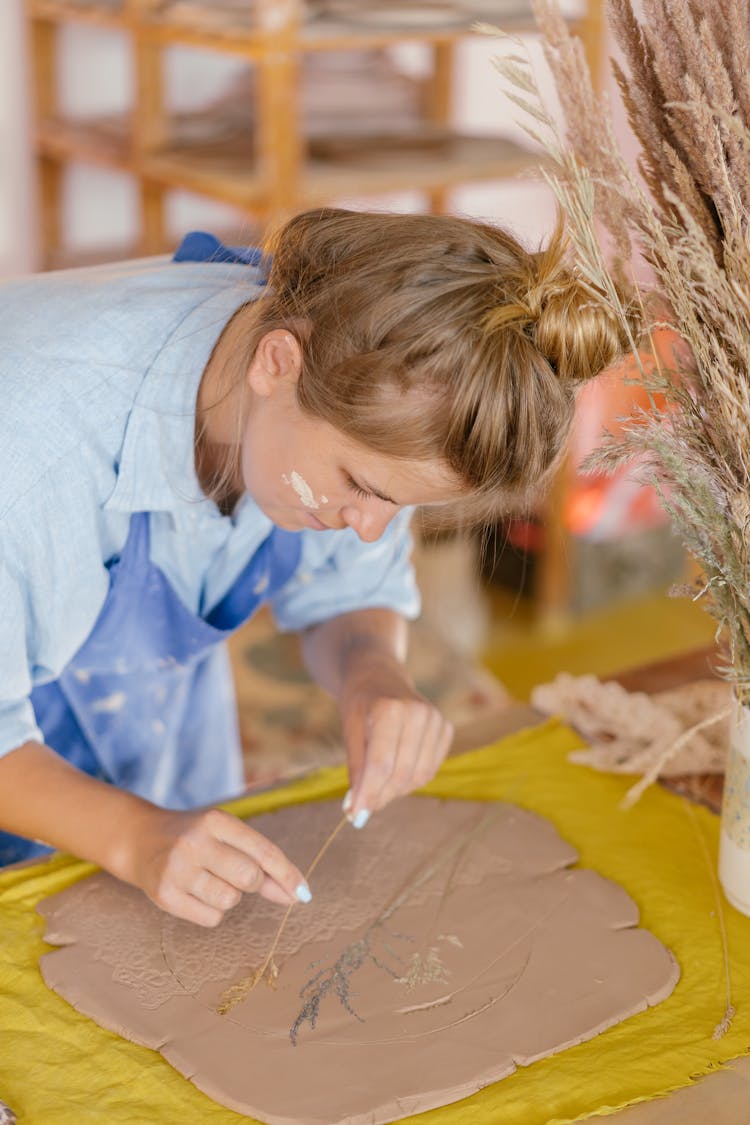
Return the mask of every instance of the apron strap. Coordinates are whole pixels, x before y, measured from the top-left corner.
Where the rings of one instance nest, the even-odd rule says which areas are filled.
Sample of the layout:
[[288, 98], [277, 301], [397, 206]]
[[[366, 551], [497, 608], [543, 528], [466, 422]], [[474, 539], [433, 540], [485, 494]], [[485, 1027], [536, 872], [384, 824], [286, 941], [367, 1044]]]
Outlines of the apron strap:
[[[185, 236], [173, 256], [173, 262], [212, 262], [227, 264], [241, 264], [257, 267], [262, 264], [264, 257], [262, 250], [256, 247], [227, 247], [213, 235], [207, 232], [194, 231]], [[267, 281], [263, 278], [257, 283], [265, 285]]]

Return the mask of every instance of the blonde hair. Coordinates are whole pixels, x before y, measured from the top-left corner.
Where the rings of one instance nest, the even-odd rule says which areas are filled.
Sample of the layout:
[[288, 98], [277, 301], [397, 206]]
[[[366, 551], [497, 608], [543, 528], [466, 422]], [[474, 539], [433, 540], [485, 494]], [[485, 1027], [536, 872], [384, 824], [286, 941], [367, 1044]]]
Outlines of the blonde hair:
[[247, 343], [250, 358], [263, 334], [281, 327], [294, 333], [301, 344], [303, 360], [297, 393], [300, 407], [373, 450], [398, 458], [443, 461], [474, 497], [501, 504], [526, 497], [541, 484], [561, 452], [572, 420], [576, 387], [608, 366], [627, 346], [618, 320], [602, 296], [586, 287], [566, 262], [565, 238], [559, 228], [544, 251], [532, 254], [503, 229], [459, 217], [356, 212], [328, 208], [301, 213], [286, 223], [268, 245], [268, 294], [254, 304]]

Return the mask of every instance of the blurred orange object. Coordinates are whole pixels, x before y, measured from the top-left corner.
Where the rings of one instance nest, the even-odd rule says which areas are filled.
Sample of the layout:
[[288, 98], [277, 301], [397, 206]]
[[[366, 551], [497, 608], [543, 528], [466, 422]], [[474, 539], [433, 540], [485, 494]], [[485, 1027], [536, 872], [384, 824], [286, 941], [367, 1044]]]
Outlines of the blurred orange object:
[[[665, 523], [667, 519], [655, 489], [642, 481], [643, 459], [636, 458], [612, 473], [582, 473], [580, 467], [587, 456], [601, 444], [604, 430], [615, 436], [622, 432], [624, 423], [636, 408], [651, 411], [651, 402], [645, 388], [635, 382], [640, 376], [636, 360], [631, 356], [584, 387], [580, 394], [571, 442], [570, 479], [566, 493], [563, 516], [565, 527], [573, 535], [593, 541], [613, 540], [631, 532], [647, 530]], [[639, 354], [646, 374], [657, 369], [657, 365], [673, 370], [685, 361], [684, 347], [676, 333], [668, 329], [659, 329], [653, 336], [654, 350], [647, 346]], [[657, 408], [664, 408], [664, 396], [654, 396]]]

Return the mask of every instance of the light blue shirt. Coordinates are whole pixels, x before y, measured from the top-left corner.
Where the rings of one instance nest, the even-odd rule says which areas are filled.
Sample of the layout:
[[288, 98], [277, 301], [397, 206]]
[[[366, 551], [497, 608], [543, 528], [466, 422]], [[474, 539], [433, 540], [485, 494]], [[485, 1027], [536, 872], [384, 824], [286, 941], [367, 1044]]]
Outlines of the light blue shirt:
[[[151, 260], [40, 275], [0, 285], [1, 352], [0, 475], [0, 755], [30, 740], [42, 740], [29, 697], [32, 687], [57, 678], [92, 630], [109, 589], [107, 563], [123, 549], [132, 512], [151, 512], [151, 556], [190, 611], [206, 615], [222, 598], [273, 525], [247, 494], [229, 518], [202, 494], [194, 469], [194, 412], [200, 377], [223, 326], [238, 307], [263, 295], [255, 269], [242, 265]], [[364, 545], [350, 529], [329, 532], [303, 531], [301, 561], [294, 576], [271, 602], [280, 629], [297, 630], [350, 610], [383, 606], [415, 618], [420, 606], [411, 564], [410, 511], [403, 510], [378, 542]]]

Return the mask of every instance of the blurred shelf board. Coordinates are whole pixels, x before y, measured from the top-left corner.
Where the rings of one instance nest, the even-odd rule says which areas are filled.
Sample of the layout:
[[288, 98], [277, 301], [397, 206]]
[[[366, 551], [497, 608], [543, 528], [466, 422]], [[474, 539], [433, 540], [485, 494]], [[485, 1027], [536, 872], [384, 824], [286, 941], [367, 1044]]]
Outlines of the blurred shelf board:
[[339, 146], [339, 155], [326, 160], [312, 156], [303, 171], [303, 188], [307, 199], [317, 202], [340, 195], [377, 194], [408, 189], [429, 190], [452, 187], [462, 183], [509, 178], [540, 163], [540, 155], [505, 138], [452, 134], [436, 147], [415, 145], [413, 152], [402, 146], [390, 147], [384, 138], [379, 145], [374, 139], [364, 139], [359, 146], [352, 146], [348, 155], [345, 146]]
[[[399, 26], [355, 24], [330, 17], [318, 17], [302, 24], [299, 37], [301, 47], [306, 50], [329, 50], [388, 46], [403, 42], [452, 43], [459, 39], [473, 37], [483, 33], [477, 30], [478, 23], [499, 28], [504, 33], [515, 35], [536, 33], [537, 28], [530, 9], [525, 11], [499, 12], [496, 18], [485, 13], [470, 17], [463, 23], [424, 25], [419, 27], [406, 24]], [[568, 25], [575, 33], [583, 19], [577, 14], [567, 19]]]
[[[138, 29], [140, 35], [162, 45], [179, 45], [241, 55], [259, 61], [268, 47], [269, 33], [233, 17], [230, 11], [219, 18], [216, 5], [206, 3], [206, 19], [186, 13], [144, 10], [137, 15], [119, 0], [89, 3], [72, 0], [26, 0], [27, 12], [32, 19], [60, 23], [82, 23], [123, 30]], [[536, 27], [531, 11], [518, 7], [493, 14], [488, 6], [461, 19], [421, 23], [413, 26], [408, 23], [369, 22], [326, 15], [314, 15], [280, 29], [282, 34], [290, 34], [296, 51], [310, 51], [375, 49], [405, 42], [421, 42], [433, 45], [448, 44], [477, 34], [476, 23], [496, 25], [509, 34], [535, 33]], [[574, 32], [583, 23], [584, 15], [572, 14], [566, 20]]]
[[238, 152], [218, 152], [216, 144], [169, 149], [149, 155], [144, 161], [142, 170], [150, 179], [173, 188], [195, 192], [234, 206], [263, 209], [267, 194], [267, 188], [251, 157]]
[[[433, 190], [463, 183], [507, 178], [540, 165], [542, 156], [507, 139], [483, 136], [469, 136], [443, 131], [440, 136], [424, 134], [350, 138], [314, 138], [310, 143], [310, 152], [300, 171], [299, 192], [302, 202], [315, 205], [339, 197], [381, 194], [405, 190]], [[268, 189], [254, 155], [250, 135], [227, 134], [212, 140], [178, 140], [161, 150], [137, 156], [129, 138], [129, 117], [81, 121], [53, 119], [39, 123], [36, 140], [42, 154], [59, 159], [86, 160], [106, 167], [135, 172], [163, 184], [204, 194], [233, 205], [256, 207], [262, 204]], [[189, 132], [190, 118], [182, 119], [182, 128]]]
[[[462, 24], [430, 25], [417, 28], [373, 27], [358, 26], [331, 19], [319, 18], [302, 23], [295, 32], [295, 49], [302, 52], [385, 48], [400, 43], [450, 44], [461, 38], [477, 35], [472, 20]], [[265, 38], [260, 30], [250, 30], [245, 26], [210, 26], [198, 27], [184, 22], [182, 17], [154, 16], [143, 24], [143, 34], [164, 43], [178, 44], [259, 57], [266, 48]], [[502, 30], [514, 34], [531, 33], [536, 29], [531, 16], [503, 19]]]
[[[383, 138], [379, 144], [372, 139], [355, 144], [334, 146], [338, 153], [325, 160], [314, 152], [300, 167], [298, 193], [302, 204], [315, 205], [340, 197], [380, 194], [405, 190], [432, 190], [468, 182], [506, 178], [539, 163], [539, 155], [508, 141], [495, 138], [453, 135], [435, 149], [415, 145], [416, 151], [410, 152], [400, 145], [390, 148]], [[151, 177], [169, 184], [181, 184], [229, 203], [251, 205], [262, 201], [265, 184], [251, 153], [230, 140], [176, 147], [146, 158], [142, 170]]]
[[125, 13], [121, 3], [91, 3], [87, 4], [77, 3], [73, 0], [27, 0], [26, 7], [28, 16], [33, 19], [55, 22], [73, 22], [93, 25], [102, 27], [120, 29], [128, 27], [131, 21]]
[[86, 120], [51, 118], [39, 121], [36, 128], [36, 140], [38, 149], [43, 155], [63, 160], [82, 161], [120, 170], [129, 170], [132, 165], [128, 118], [111, 117]]
[[[302, 24], [294, 33], [294, 49], [299, 52], [332, 50], [371, 49], [390, 46], [404, 42], [419, 42], [432, 44], [453, 43], [456, 39], [476, 34], [469, 23], [462, 28], [434, 27], [411, 31], [398, 31], [387, 29], [366, 29], [323, 20]], [[142, 35], [165, 45], [189, 46], [261, 59], [268, 48], [266, 37], [259, 31], [248, 30], [247, 27], [203, 28], [188, 25], [177, 18], [153, 17], [142, 24]]]
[[[381, 28], [357, 28], [323, 20], [305, 25], [301, 30], [299, 41], [302, 49], [309, 51], [344, 50], [358, 48], [363, 49], [392, 46], [397, 43], [452, 43], [457, 39], [478, 35], [472, 25], [400, 30]], [[515, 23], [503, 20], [503, 31], [515, 34], [534, 31], [533, 21], [528, 19]]]

